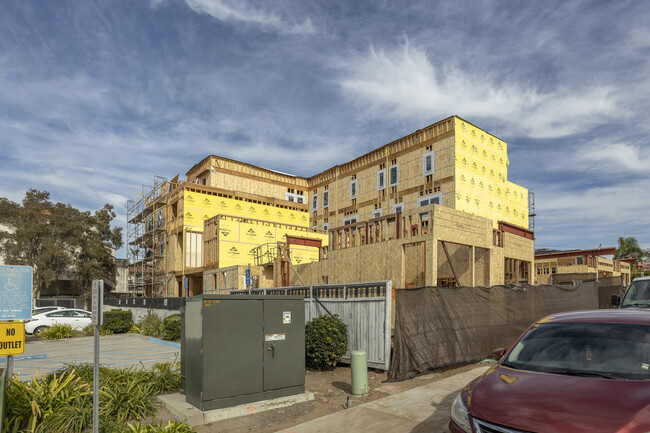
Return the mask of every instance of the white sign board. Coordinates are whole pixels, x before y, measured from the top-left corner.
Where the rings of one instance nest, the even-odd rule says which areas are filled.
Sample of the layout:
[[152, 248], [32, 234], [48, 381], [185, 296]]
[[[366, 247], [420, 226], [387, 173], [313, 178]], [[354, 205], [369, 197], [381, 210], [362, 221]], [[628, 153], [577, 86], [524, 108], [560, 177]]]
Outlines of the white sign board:
[[31, 318], [32, 304], [33, 270], [31, 266], [18, 266], [2, 265], [0, 268], [0, 320], [25, 320]]
[[103, 304], [104, 280], [93, 280], [92, 283], [92, 325], [97, 326], [101, 326], [103, 322]]

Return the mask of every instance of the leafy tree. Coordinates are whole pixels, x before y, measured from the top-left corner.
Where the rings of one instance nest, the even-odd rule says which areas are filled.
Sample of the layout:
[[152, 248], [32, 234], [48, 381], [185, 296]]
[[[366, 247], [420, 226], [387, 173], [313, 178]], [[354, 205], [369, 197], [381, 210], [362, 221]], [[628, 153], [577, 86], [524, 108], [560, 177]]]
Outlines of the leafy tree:
[[635, 258], [633, 259], [641, 260], [644, 255], [644, 251], [640, 247], [636, 238], [632, 237], [619, 237], [617, 249], [616, 253], [614, 257], [616, 259]]
[[68, 204], [52, 203], [48, 192], [31, 189], [26, 193], [21, 205], [0, 196], [0, 252], [4, 257], [6, 263], [17, 265], [26, 265], [34, 267], [34, 296], [38, 297], [43, 289], [47, 288], [64, 274], [70, 275], [80, 283], [82, 288], [89, 288], [91, 279], [104, 278], [114, 280], [116, 269], [113, 257], [113, 250], [122, 247], [121, 228], [111, 228], [110, 224], [115, 216], [112, 205], [107, 204], [93, 214], [86, 211], [80, 211]]

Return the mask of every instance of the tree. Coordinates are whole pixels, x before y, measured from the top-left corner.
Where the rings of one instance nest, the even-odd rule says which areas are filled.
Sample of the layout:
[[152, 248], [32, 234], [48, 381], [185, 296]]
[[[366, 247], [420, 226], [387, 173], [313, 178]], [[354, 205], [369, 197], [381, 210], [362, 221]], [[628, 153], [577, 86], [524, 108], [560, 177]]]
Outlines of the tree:
[[644, 252], [640, 247], [636, 238], [632, 237], [619, 237], [617, 250], [614, 258], [617, 259], [633, 258], [637, 260], [641, 260], [644, 254]]
[[91, 287], [92, 280], [102, 278], [115, 282], [116, 268], [114, 257], [114, 250], [122, 246], [122, 240], [121, 227], [111, 229], [110, 224], [116, 215], [111, 204], [105, 204], [103, 208], [96, 211], [94, 215], [86, 215], [89, 230], [85, 230], [79, 240], [78, 254], [76, 256], [76, 275], [82, 287]]
[[115, 279], [116, 268], [112, 251], [122, 246], [122, 237], [121, 228], [111, 228], [110, 223], [116, 216], [111, 205], [107, 204], [93, 214], [74, 208], [68, 204], [52, 203], [48, 192], [31, 189], [26, 192], [22, 205], [0, 197], [0, 252], [5, 258], [5, 262], [17, 265], [26, 265], [34, 267], [34, 297], [38, 297], [43, 289], [47, 288], [64, 274], [70, 275], [80, 283], [80, 287], [89, 290], [92, 279]]

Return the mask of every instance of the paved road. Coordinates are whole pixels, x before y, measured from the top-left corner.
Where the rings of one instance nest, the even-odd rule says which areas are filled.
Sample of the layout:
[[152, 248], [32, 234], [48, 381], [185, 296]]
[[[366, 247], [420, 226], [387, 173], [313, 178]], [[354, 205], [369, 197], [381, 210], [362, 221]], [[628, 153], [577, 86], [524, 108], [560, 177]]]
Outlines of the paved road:
[[[62, 340], [48, 341], [34, 341], [26, 343], [25, 353], [14, 356], [14, 372], [22, 381], [30, 379], [37, 373], [51, 372], [61, 368], [66, 364], [75, 363], [92, 363], [94, 358], [94, 337], [81, 337]], [[171, 362], [175, 360], [180, 360], [180, 344], [155, 339], [137, 334], [124, 334], [100, 337], [100, 363], [105, 366], [118, 367], [128, 367], [142, 364], [148, 368], [159, 362]], [[0, 365], [6, 364], [4, 359], [0, 359]]]

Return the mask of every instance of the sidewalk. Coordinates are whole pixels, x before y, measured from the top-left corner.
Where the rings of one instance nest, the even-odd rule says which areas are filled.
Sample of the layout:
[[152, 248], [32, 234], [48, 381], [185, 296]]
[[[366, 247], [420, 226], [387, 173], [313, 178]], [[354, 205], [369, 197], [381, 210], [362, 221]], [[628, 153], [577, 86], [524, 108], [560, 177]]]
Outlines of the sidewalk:
[[452, 403], [457, 394], [465, 385], [488, 369], [489, 366], [475, 368], [469, 371], [416, 388], [335, 413], [283, 430], [277, 433], [321, 433], [352, 431], [372, 431], [376, 433], [389, 432], [410, 432], [414, 433], [425, 432], [442, 433], [446, 432]]

